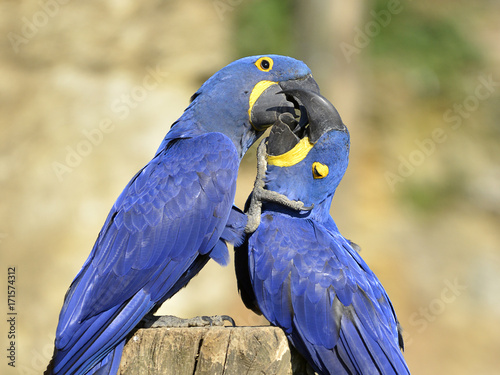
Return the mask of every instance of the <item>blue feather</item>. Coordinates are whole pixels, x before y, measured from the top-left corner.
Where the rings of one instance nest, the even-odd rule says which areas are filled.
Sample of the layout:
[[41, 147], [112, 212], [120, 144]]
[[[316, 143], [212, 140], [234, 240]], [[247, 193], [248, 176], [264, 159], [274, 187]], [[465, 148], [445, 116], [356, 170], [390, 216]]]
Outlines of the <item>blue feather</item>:
[[[224, 225], [214, 217], [212, 220], [198, 219], [195, 213], [197, 200], [212, 201], [220, 194], [213, 194], [208, 198], [206, 192], [216, 187], [213, 183], [208, 185], [205, 190], [192, 188], [196, 181], [182, 189], [172, 191], [177, 194], [164, 204], [166, 213], [172, 198], [175, 202], [177, 220], [167, 216], [145, 219], [144, 214], [147, 210], [127, 210], [127, 206], [110, 215], [91, 255], [92, 260], [76, 279], [66, 300], [60, 319], [60, 326], [65, 328], [58, 331], [58, 340], [56, 344], [59, 354], [55, 362], [55, 370], [64, 372], [71, 368], [77, 369], [85, 363], [95, 364], [102, 359], [104, 347], [111, 347], [121, 341], [143, 316], [155, 306], [155, 302], [163, 298], [162, 294], [177, 286], [178, 281], [196, 258], [186, 256], [185, 249], [193, 249], [193, 254], [209, 251], [216, 246], [217, 240], [213, 233], [222, 233]], [[210, 135], [175, 144], [179, 147], [195, 148], [210, 153], [207, 147], [211, 142], [210, 138], [215, 137], [219, 148], [221, 135]], [[149, 291], [148, 302], [143, 302], [141, 306], [130, 307], [127, 301], [142, 289]], [[227, 218], [232, 205], [233, 190], [229, 192], [229, 198], [212, 204], [214, 210], [218, 204], [224, 204]], [[100, 331], [105, 331], [107, 339], [111, 336], [115, 337], [110, 346], [99, 341], [98, 337]], [[141, 188], [134, 188], [134, 183], [141, 184], [143, 173], [134, 179], [130, 186], [130, 191], [141, 192]], [[238, 157], [233, 151], [233, 186], [235, 181]], [[164, 180], [173, 181], [169, 179], [168, 164], [163, 163], [165, 174]], [[130, 321], [124, 328], [115, 326], [117, 321]], [[205, 239], [199, 233], [211, 233], [212, 240]], [[96, 336], [96, 345], [84, 345], [83, 342], [91, 342]], [[72, 345], [72, 350], [66, 353], [64, 349], [67, 344]], [[141, 200], [123, 199], [123, 204]], [[229, 153], [233, 145], [228, 141], [226, 147]], [[120, 312], [106, 316], [120, 306]], [[192, 180], [192, 176], [186, 179], [177, 179], [184, 182]], [[158, 215], [157, 210], [149, 210], [150, 214]], [[149, 237], [147, 241], [142, 241], [145, 234]], [[219, 259], [227, 263], [228, 257]], [[84, 350], [88, 354], [77, 356]], [[191, 222], [189, 226], [183, 225], [186, 221]], [[215, 256], [222, 256], [219, 249]], [[160, 258], [165, 265], [158, 264]], [[165, 273], [163, 282], [161, 270]], [[186, 199], [190, 193], [194, 197]], [[146, 204], [147, 198], [141, 202]], [[165, 221], [170, 225], [165, 227]], [[205, 248], [201, 247], [203, 241]], [[137, 318], [132, 318], [138, 313]]]
[[[242, 295], [247, 306], [251, 302], [257, 305], [250, 308], [260, 311], [272, 324], [282, 328], [290, 341], [319, 374], [410, 374], [399, 346], [398, 321], [391, 303], [379, 280], [345, 238], [340, 233], [329, 213], [330, 204], [335, 190], [347, 166], [348, 134], [338, 131], [329, 131], [321, 137], [303, 160], [292, 166], [284, 167], [269, 164], [266, 176], [266, 188], [285, 195], [289, 198], [314, 203], [314, 207], [310, 212], [301, 214], [275, 204], [264, 204], [260, 225], [255, 232], [249, 235], [241, 247], [234, 249], [238, 254], [247, 253], [248, 275], [242, 266], [236, 268], [238, 281], [242, 294], [253, 290], [253, 299]], [[330, 173], [322, 179], [314, 179], [310, 167], [315, 161], [329, 166]]]
[[243, 242], [245, 238], [245, 233], [244, 231], [247, 223], [247, 219], [246, 215], [237, 208], [238, 207], [233, 206], [221, 237], [225, 241], [234, 244], [234, 246], [240, 246]]
[[229, 262], [229, 258], [230, 260], [228, 249], [226, 243], [223, 241], [218, 241], [214, 248], [213, 249], [210, 254], [210, 257], [218, 263], [223, 266], [226, 266]]
[[297, 80], [301, 82], [310, 75], [310, 70], [304, 63], [287, 57], [270, 55], [274, 62], [273, 70], [264, 71], [255, 64], [261, 56], [243, 58], [222, 69], [203, 84], [184, 113], [174, 124], [161, 143], [153, 159], [133, 177], [115, 202], [88, 258], [67, 292], [60, 315], [56, 336], [54, 357], [47, 372], [55, 374], [116, 373], [124, 340], [145, 315], [156, 310], [160, 304], [186, 285], [201, 269], [211, 257], [221, 264], [227, 264], [229, 257], [225, 241], [243, 243], [246, 220], [241, 212], [237, 214], [233, 207], [239, 163], [244, 154], [263, 132], [254, 130], [249, 117], [249, 96], [258, 82]]

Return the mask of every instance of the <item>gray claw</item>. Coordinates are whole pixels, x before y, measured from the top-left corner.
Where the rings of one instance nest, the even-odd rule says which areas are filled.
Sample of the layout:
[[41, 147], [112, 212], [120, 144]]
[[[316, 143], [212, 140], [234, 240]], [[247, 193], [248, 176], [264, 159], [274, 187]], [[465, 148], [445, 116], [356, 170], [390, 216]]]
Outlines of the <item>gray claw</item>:
[[163, 327], [176, 328], [199, 327], [220, 326], [224, 326], [225, 321], [229, 322], [234, 327], [236, 326], [234, 319], [226, 315], [204, 316], [198, 316], [193, 318], [185, 319], [177, 317], [171, 315], [159, 316], [149, 315], [143, 318], [144, 328], [154, 328]]
[[[235, 323], [234, 319], [227, 315], [220, 315], [222, 316], [218, 316], [222, 319], [222, 323], [225, 321], [229, 322], [230, 324], [231, 322], [232, 327], [236, 327], [236, 323]], [[221, 324], [223, 325], [225, 324]]]

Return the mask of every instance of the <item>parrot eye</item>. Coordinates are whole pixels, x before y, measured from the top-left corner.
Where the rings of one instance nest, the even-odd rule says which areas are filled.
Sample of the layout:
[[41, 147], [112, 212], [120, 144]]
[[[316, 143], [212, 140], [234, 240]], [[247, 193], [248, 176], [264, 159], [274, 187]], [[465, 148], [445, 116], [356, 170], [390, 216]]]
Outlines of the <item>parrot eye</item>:
[[260, 57], [255, 63], [255, 64], [259, 70], [266, 72], [268, 72], [272, 69], [273, 65], [273, 60], [269, 57]]
[[321, 179], [327, 176], [329, 172], [329, 170], [328, 166], [318, 162], [314, 162], [312, 165], [312, 171], [314, 180], [315, 179]]

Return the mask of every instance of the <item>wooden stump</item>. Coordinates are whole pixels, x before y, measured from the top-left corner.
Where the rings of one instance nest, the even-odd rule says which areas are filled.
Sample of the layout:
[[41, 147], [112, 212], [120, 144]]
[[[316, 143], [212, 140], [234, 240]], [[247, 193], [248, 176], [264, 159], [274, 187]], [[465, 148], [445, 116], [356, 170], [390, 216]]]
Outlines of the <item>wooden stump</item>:
[[262, 327], [221, 327], [199, 328], [151, 328], [139, 329], [129, 340], [124, 349], [118, 374], [123, 375], [157, 375], [216, 375], [267, 374], [283, 375], [312, 373], [304, 359], [291, 348], [286, 337], [281, 329], [269, 326]]

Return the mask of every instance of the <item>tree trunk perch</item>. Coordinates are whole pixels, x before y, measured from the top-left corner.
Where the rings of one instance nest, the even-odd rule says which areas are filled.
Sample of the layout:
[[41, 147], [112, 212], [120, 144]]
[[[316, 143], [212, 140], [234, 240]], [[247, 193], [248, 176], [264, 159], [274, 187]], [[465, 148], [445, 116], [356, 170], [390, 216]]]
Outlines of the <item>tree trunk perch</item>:
[[302, 357], [290, 346], [284, 333], [280, 328], [268, 326], [254, 327], [158, 328], [143, 328], [138, 330], [128, 341], [124, 349], [118, 375], [233, 375], [250, 374], [271, 375], [314, 374]]

